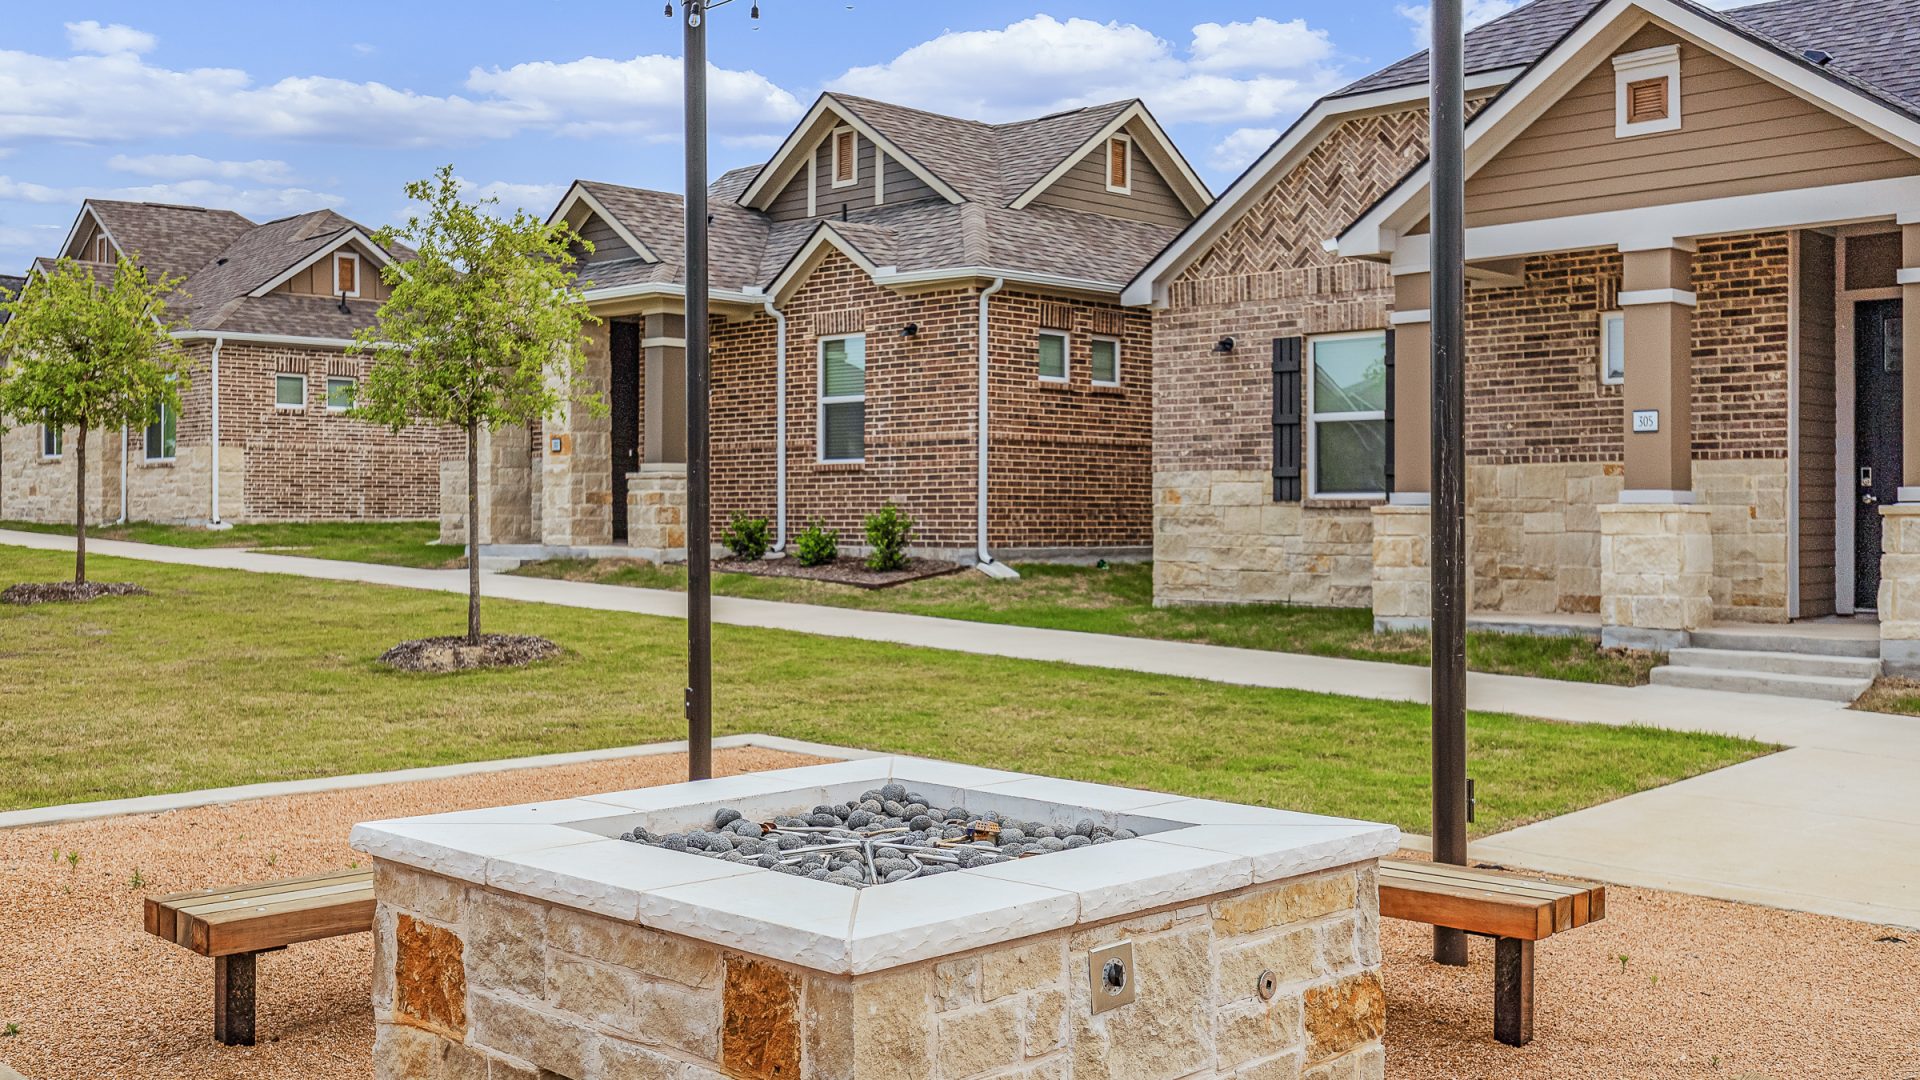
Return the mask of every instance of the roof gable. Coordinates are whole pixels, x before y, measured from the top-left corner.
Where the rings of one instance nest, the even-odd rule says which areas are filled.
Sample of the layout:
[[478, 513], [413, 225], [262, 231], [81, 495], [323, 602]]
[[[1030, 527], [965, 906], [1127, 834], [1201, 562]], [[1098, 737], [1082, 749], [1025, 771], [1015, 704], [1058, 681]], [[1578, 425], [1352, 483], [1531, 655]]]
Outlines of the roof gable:
[[[1609, 58], [1622, 50], [1649, 22], [1803, 100], [1809, 101], [1911, 154], [1920, 154], [1920, 119], [1878, 91], [1819, 66], [1780, 43], [1745, 31], [1730, 19], [1679, 0], [1605, 0], [1468, 124], [1466, 138], [1467, 174], [1470, 180]], [[1342, 256], [1376, 257], [1392, 251], [1398, 239], [1423, 221], [1431, 176], [1430, 162], [1416, 169], [1341, 235], [1338, 250]]]
[[83, 204], [82, 217], [89, 215], [101, 224], [120, 253], [136, 258], [150, 271], [185, 277], [204, 267], [237, 238], [255, 226], [253, 222], [232, 211], [178, 205], [89, 199]]
[[[547, 220], [548, 226], [564, 220], [578, 234], [591, 219], [597, 219], [613, 232], [639, 258], [652, 264], [662, 261], [650, 245], [637, 235], [621, 217], [608, 209], [607, 200], [633, 203], [633, 199], [621, 199], [620, 193], [603, 186], [577, 180]], [[635, 206], [622, 207], [631, 211]]]
[[932, 150], [937, 158], [948, 156], [939, 148], [942, 142], [972, 143], [964, 131], [966, 122], [887, 104], [824, 93], [737, 199], [741, 205], [764, 211], [792, 178], [805, 168], [820, 143], [838, 126], [851, 126], [947, 201], [957, 204], [967, 199], [931, 167], [876, 126], [876, 122], [897, 132], [908, 130], [906, 115], [941, 121], [945, 138], [912, 138], [923, 153]]
[[[1191, 215], [1201, 214], [1212, 201], [1211, 193], [1143, 103], [1136, 100], [1021, 125], [1007, 125], [1011, 128], [1036, 127], [1050, 120], [1071, 119], [1079, 122], [1074, 127], [1091, 130], [1051, 133], [1057, 139], [1060, 134], [1082, 135], [1074, 149], [1021, 189], [1009, 204], [1016, 210], [1029, 205], [1092, 154], [1103, 153], [1107, 140], [1124, 131], [1133, 137], [1135, 147], [1161, 175]], [[1027, 138], [1028, 132], [1009, 131], [1005, 137], [1007, 143], [1016, 145]], [[1009, 181], [1016, 181], [1016, 175], [1009, 175]]]

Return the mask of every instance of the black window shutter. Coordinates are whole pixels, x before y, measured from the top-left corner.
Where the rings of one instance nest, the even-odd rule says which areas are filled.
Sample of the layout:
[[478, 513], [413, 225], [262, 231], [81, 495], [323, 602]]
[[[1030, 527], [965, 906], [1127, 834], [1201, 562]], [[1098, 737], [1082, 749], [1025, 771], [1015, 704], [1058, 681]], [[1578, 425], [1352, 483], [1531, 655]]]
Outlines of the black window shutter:
[[1273, 377], [1273, 457], [1274, 501], [1286, 503], [1302, 502], [1303, 426], [1302, 412], [1304, 399], [1302, 381], [1304, 338], [1276, 338], [1273, 343], [1272, 373]]
[[1385, 472], [1385, 491], [1390, 494], [1395, 491], [1395, 415], [1394, 411], [1396, 370], [1395, 357], [1395, 332], [1389, 328], [1385, 333]]

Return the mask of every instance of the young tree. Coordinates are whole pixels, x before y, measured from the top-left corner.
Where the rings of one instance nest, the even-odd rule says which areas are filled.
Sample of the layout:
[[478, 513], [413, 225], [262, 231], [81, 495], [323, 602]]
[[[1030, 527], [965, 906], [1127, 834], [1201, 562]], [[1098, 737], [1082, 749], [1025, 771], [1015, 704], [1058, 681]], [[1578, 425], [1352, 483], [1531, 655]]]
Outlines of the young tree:
[[189, 363], [170, 333], [180, 325], [169, 317], [166, 299], [182, 279], [161, 274], [153, 277], [123, 254], [109, 280], [92, 269], [64, 257], [51, 270], [34, 274], [20, 296], [6, 305], [12, 316], [0, 331], [0, 424], [44, 424], [58, 430], [77, 428], [74, 449], [76, 554], [75, 583], [86, 584], [88, 434], [97, 429], [144, 428], [158, 419], [163, 406], [178, 410]]
[[393, 288], [374, 325], [358, 333], [352, 350], [375, 358], [352, 412], [397, 430], [424, 420], [462, 429], [466, 438], [469, 589], [468, 644], [480, 644], [478, 435], [482, 427], [519, 426], [554, 417], [571, 400], [597, 412], [601, 403], [582, 389], [579, 369], [589, 315], [573, 270], [575, 244], [586, 246], [563, 222], [549, 225], [522, 210], [504, 218], [493, 211], [497, 198], [467, 202], [449, 164], [430, 179], [407, 184], [407, 195], [425, 211], [402, 226], [380, 229], [374, 239], [385, 248], [402, 242], [416, 249], [418, 258], [384, 267], [381, 276]]

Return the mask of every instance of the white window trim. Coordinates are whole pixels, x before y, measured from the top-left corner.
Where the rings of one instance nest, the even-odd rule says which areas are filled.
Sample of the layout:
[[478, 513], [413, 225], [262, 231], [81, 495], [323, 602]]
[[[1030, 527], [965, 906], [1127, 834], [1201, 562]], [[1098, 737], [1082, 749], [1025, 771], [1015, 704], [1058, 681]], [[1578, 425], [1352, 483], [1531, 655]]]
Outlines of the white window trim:
[[[848, 125], [833, 129], [829, 137], [830, 145], [830, 188], [835, 190], [856, 186], [859, 182], [860, 163], [858, 150], [859, 136], [856, 130]], [[853, 138], [851, 173], [848, 179], [840, 180], [840, 152], [841, 138], [842, 134], [851, 134]]]
[[[331, 284], [333, 294], [355, 299], [361, 296], [362, 268], [359, 255], [351, 252], [335, 252], [329, 262], [329, 269], [333, 277]], [[342, 291], [338, 290], [339, 266], [340, 261], [351, 261], [354, 266], [353, 274], [354, 288], [350, 291]]]
[[103, 231], [96, 233], [93, 239], [93, 262], [100, 263], [108, 263], [116, 261], [112, 258], [112, 242]]
[[352, 405], [341, 407], [332, 404], [332, 385], [339, 382], [345, 382], [357, 393], [357, 379], [350, 377], [328, 376], [325, 381], [325, 408], [327, 412], [336, 414], [350, 411]]
[[162, 403], [159, 417], [154, 424], [142, 429], [142, 458], [144, 463], [151, 464], [175, 463], [177, 455], [177, 426], [179, 417], [176, 411], [174, 416], [176, 428], [175, 455], [156, 455], [151, 438], [152, 428], [157, 425], [161, 430], [161, 441], [164, 446], [164, 438], [165, 423], [168, 412], [173, 411], [170, 406]]
[[[1091, 335], [1089, 339], [1090, 343], [1089, 368], [1092, 385], [1110, 387], [1121, 385], [1122, 375], [1122, 344], [1119, 338], [1106, 335]], [[1114, 346], [1114, 378], [1109, 381], [1093, 377], [1093, 360], [1091, 352], [1091, 343], [1108, 342]]]
[[[1612, 61], [1615, 73], [1616, 138], [1628, 138], [1678, 130], [1682, 127], [1681, 108], [1681, 65], [1678, 45], [1668, 45], [1656, 48], [1615, 56]], [[1628, 122], [1628, 88], [1631, 84], [1664, 77], [1667, 81], [1668, 100], [1667, 117], [1633, 124]]]
[[817, 345], [816, 382], [817, 411], [816, 416], [816, 461], [821, 464], [864, 464], [864, 418], [862, 428], [862, 456], [857, 458], [830, 458], [826, 456], [826, 408], [831, 404], [866, 403], [865, 375], [863, 367], [862, 393], [855, 395], [828, 396], [825, 391], [825, 347], [833, 341], [862, 340], [863, 360], [865, 355], [865, 333], [822, 336]]
[[[41, 435], [39, 446], [40, 450], [40, 457], [42, 461], [54, 461], [61, 460], [64, 456], [64, 430], [43, 423], [40, 425]], [[54, 449], [51, 454], [47, 450], [50, 434]]]
[[[1103, 178], [1106, 182], [1106, 190], [1111, 193], [1126, 195], [1131, 195], [1131, 183], [1134, 173], [1134, 152], [1132, 136], [1122, 133], [1115, 133], [1103, 147]], [[1111, 181], [1111, 163], [1112, 145], [1115, 141], [1122, 143], [1125, 148], [1124, 170], [1125, 174], [1125, 184], [1115, 186]]]
[[1362, 492], [1322, 492], [1318, 486], [1318, 427], [1321, 422], [1344, 422], [1388, 419], [1386, 410], [1319, 414], [1315, 411], [1316, 357], [1317, 346], [1323, 342], [1346, 340], [1384, 338], [1385, 330], [1374, 330], [1318, 335], [1307, 338], [1307, 363], [1304, 372], [1306, 399], [1307, 452], [1304, 463], [1307, 479], [1307, 495], [1311, 499], [1348, 500], [1385, 500], [1388, 494], [1384, 491]]
[[[286, 412], [305, 411], [307, 407], [307, 378], [304, 374], [277, 372], [272, 376], [274, 392], [274, 406], [276, 410]], [[302, 389], [301, 398], [301, 403], [297, 405], [287, 405], [279, 402], [278, 385], [281, 378], [296, 379], [300, 380]]]
[[1622, 333], [1623, 349], [1625, 340], [1624, 311], [1616, 310], [1601, 311], [1598, 315], [1598, 366], [1599, 380], [1602, 385], [1624, 385], [1624, 356], [1621, 368], [1622, 374], [1618, 377], [1609, 376], [1608, 349], [1608, 323], [1616, 318], [1622, 322]]
[[[1070, 382], [1071, 368], [1071, 346], [1072, 338], [1070, 332], [1053, 329], [1041, 329], [1036, 334], [1035, 372], [1039, 381], [1058, 384], [1064, 384]], [[1062, 373], [1058, 376], [1051, 376], [1039, 372], [1039, 353], [1038, 346], [1040, 339], [1046, 337], [1059, 337], [1062, 341]]]

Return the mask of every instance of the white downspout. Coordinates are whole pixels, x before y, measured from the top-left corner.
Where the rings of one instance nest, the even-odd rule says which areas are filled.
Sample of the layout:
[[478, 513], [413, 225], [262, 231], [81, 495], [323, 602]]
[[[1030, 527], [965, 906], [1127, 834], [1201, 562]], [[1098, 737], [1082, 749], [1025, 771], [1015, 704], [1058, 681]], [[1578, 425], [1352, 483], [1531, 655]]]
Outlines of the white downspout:
[[776, 538], [773, 550], [784, 552], [787, 545], [787, 411], [787, 317], [776, 307], [773, 298], [764, 300], [764, 308], [776, 321]]
[[1005, 287], [1005, 278], [997, 278], [980, 294], [978, 318], [978, 419], [977, 504], [977, 568], [990, 576], [998, 578], [1017, 578], [1018, 574], [1009, 567], [995, 561], [989, 549], [988, 536], [989, 404], [989, 299]]
[[125, 525], [128, 519], [129, 505], [129, 459], [128, 442], [130, 435], [129, 427], [123, 425], [121, 436], [121, 464], [119, 503], [120, 503], [118, 524]]
[[221, 434], [220, 419], [220, 357], [225, 338], [216, 336], [214, 341], [210, 362], [211, 491], [210, 518], [208, 527], [213, 530], [224, 530], [232, 527], [221, 519], [221, 482], [220, 459]]

